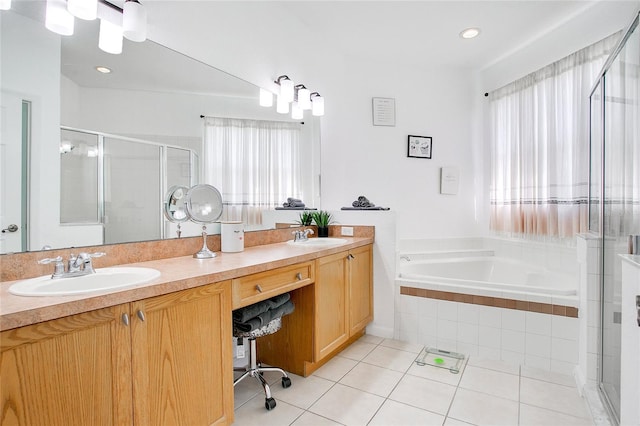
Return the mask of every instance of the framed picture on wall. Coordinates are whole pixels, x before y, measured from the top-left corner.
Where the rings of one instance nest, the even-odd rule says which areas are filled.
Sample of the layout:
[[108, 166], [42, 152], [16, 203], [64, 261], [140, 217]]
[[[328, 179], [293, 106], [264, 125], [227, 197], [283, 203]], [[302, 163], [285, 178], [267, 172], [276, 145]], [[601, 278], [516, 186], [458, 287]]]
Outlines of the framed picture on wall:
[[421, 158], [432, 159], [432, 137], [422, 136], [408, 135], [408, 157]]

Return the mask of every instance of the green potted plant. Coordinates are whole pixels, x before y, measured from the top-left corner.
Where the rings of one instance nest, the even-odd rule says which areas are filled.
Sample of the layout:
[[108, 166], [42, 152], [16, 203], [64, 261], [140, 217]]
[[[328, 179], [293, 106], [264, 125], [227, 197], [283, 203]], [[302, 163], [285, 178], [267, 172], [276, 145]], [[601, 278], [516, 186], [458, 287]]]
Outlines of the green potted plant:
[[310, 211], [304, 211], [300, 213], [297, 223], [298, 224], [302, 226], [308, 226], [312, 225], [313, 219], [313, 213]]
[[318, 229], [318, 237], [328, 237], [329, 233], [329, 229], [328, 226], [333, 222], [331, 214], [328, 211], [320, 210], [313, 213], [313, 222], [317, 225]]

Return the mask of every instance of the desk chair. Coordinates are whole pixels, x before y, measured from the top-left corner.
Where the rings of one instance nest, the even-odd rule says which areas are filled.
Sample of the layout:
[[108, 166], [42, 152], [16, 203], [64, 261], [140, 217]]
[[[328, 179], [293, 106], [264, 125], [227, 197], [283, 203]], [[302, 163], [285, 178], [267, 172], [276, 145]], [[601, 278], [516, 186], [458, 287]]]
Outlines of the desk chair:
[[257, 362], [256, 345], [256, 338], [272, 334], [280, 330], [282, 323], [281, 316], [271, 321], [262, 327], [251, 331], [244, 331], [238, 330], [235, 326], [233, 333], [236, 338], [242, 338], [247, 337], [250, 344], [250, 350], [248, 364], [246, 368], [234, 368], [234, 371], [245, 371], [242, 375], [234, 380], [234, 386], [247, 377], [251, 376], [258, 380], [264, 389], [265, 397], [265, 409], [272, 410], [276, 405], [276, 401], [271, 395], [270, 387], [263, 376], [262, 372], [280, 372], [283, 376], [281, 380], [283, 388], [287, 388], [291, 386], [291, 380], [285, 371], [280, 368], [274, 367], [263, 367]]

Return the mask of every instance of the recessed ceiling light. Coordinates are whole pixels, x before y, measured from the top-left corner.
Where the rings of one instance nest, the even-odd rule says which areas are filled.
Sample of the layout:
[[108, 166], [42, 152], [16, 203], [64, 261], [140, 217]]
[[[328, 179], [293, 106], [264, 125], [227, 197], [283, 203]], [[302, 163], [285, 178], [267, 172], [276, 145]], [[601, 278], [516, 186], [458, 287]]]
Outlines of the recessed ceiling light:
[[96, 66], [95, 69], [99, 72], [105, 74], [111, 73], [112, 70], [110, 68], [103, 66]]
[[480, 29], [478, 28], [467, 28], [460, 33], [460, 37], [464, 38], [465, 39], [469, 39], [477, 37], [480, 33]]

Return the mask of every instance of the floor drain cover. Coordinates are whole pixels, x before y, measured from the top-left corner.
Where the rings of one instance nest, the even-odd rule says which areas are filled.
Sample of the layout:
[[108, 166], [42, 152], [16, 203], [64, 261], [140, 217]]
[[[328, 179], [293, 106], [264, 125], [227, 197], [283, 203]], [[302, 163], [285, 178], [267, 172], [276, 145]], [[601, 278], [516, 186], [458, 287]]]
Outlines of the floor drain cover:
[[452, 373], [457, 374], [459, 373], [465, 358], [463, 354], [456, 353], [429, 347], [425, 347], [421, 352], [415, 361], [418, 366], [425, 366], [427, 365], [447, 369]]

